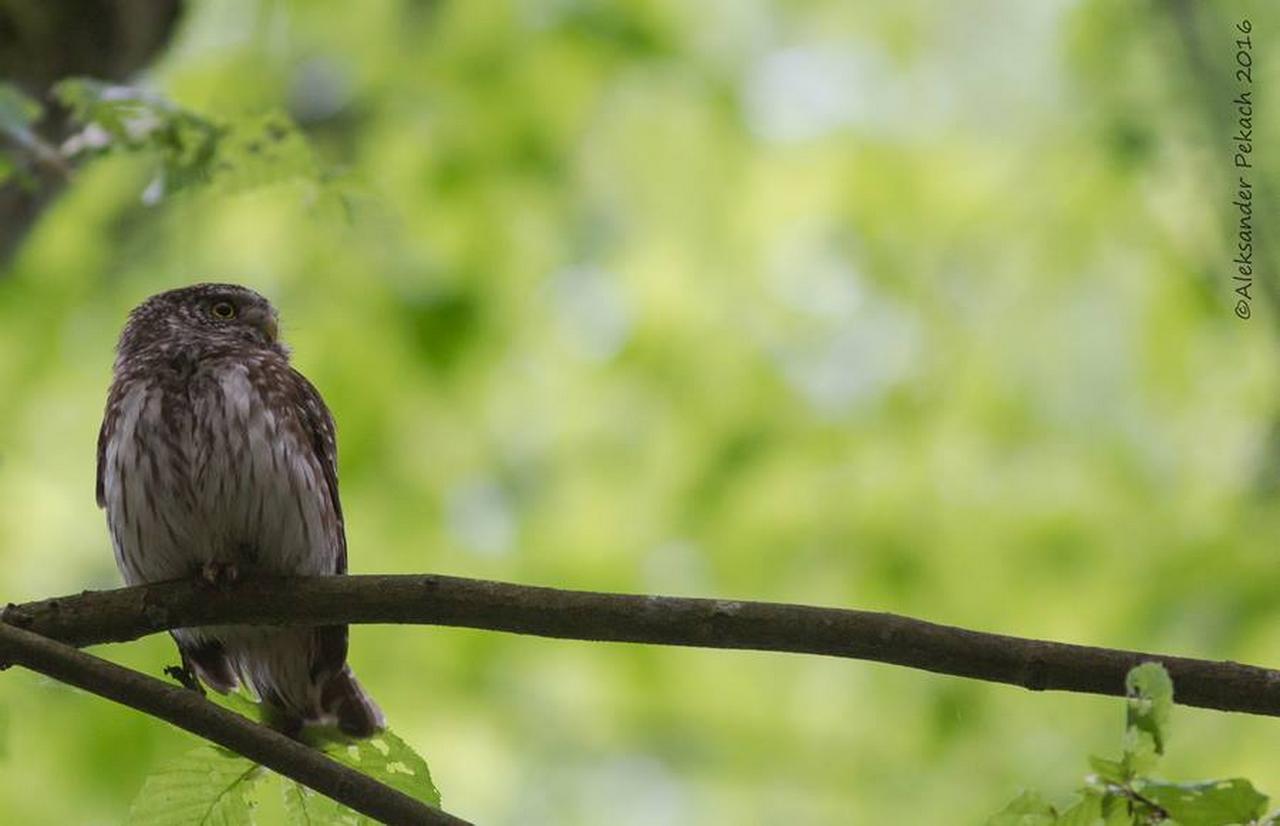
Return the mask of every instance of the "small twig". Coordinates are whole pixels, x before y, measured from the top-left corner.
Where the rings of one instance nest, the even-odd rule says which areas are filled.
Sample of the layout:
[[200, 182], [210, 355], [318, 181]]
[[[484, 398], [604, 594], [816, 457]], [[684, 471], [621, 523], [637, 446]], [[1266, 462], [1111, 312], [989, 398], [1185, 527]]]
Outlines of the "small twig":
[[21, 127], [0, 127], [0, 136], [19, 150], [29, 155], [36, 165], [52, 173], [59, 183], [65, 183], [71, 180], [73, 172], [71, 165], [58, 148], [48, 143], [32, 129]]
[[1039, 690], [1055, 690], [1124, 696], [1126, 672], [1147, 660], [1163, 663], [1173, 679], [1177, 703], [1280, 717], [1280, 671], [1245, 665], [1028, 639], [951, 627], [887, 613], [760, 602], [583, 592], [432, 575], [414, 576], [349, 576], [247, 581], [223, 591], [198, 588], [190, 582], [174, 582], [47, 600], [7, 608], [3, 620], [77, 646], [132, 639], [166, 629], [216, 624], [322, 625], [348, 623], [438, 624], [573, 639], [806, 653], [869, 660]]
[[236, 752], [368, 816], [389, 824], [450, 824], [464, 826], [467, 822], [431, 807], [364, 774], [347, 767], [279, 733], [211, 703], [195, 692], [174, 686], [85, 653], [67, 645], [0, 622], [0, 663], [16, 664], [161, 719]]

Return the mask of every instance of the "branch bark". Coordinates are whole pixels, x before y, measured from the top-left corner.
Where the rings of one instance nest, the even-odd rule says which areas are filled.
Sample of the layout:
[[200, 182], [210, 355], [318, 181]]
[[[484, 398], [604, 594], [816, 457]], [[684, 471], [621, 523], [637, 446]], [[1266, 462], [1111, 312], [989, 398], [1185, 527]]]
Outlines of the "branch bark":
[[130, 640], [165, 629], [215, 624], [319, 625], [341, 623], [390, 623], [458, 626], [558, 638], [816, 654], [882, 662], [940, 673], [1039, 689], [1123, 696], [1126, 671], [1141, 662], [1162, 662], [1174, 681], [1176, 702], [1186, 705], [1280, 717], [1280, 671], [1246, 665], [1037, 640], [969, 630], [886, 613], [761, 602], [584, 592], [433, 575], [409, 576], [349, 576], [247, 581], [224, 591], [212, 591], [189, 582], [173, 582], [10, 605], [0, 619], [76, 646]]
[[467, 823], [339, 763], [279, 733], [211, 703], [194, 691], [183, 689], [85, 653], [67, 645], [4, 623], [0, 623], [0, 663], [19, 665], [161, 719], [236, 752], [312, 788], [353, 809], [388, 824], [450, 824], [463, 826]]

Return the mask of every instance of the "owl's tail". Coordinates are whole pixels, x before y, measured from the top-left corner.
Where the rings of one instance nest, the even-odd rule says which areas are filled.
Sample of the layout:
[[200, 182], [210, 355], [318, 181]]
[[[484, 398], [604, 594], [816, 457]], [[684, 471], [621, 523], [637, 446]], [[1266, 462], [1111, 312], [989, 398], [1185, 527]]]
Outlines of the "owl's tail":
[[334, 717], [340, 730], [353, 737], [368, 737], [385, 727], [385, 719], [380, 709], [359, 684], [348, 665], [344, 665], [341, 670], [331, 676], [323, 687], [320, 697], [320, 703], [323, 713]]

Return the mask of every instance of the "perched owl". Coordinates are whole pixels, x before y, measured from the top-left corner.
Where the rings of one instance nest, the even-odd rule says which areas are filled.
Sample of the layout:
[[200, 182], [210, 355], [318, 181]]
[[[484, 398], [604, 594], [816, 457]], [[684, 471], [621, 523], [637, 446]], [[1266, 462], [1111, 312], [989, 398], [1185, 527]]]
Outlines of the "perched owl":
[[[200, 284], [154, 295], [133, 310], [121, 335], [98, 445], [97, 502], [105, 509], [118, 567], [129, 584], [196, 577], [219, 583], [255, 573], [279, 576], [345, 574], [347, 566], [344, 526], [337, 485], [335, 432], [331, 415], [315, 387], [289, 364], [288, 351], [277, 339], [277, 312], [265, 298], [248, 288], [226, 284]], [[333, 722], [352, 736], [368, 736], [383, 726], [381, 712], [357, 683], [347, 663], [347, 626], [308, 628], [220, 626], [173, 631], [185, 667], [213, 689], [225, 693], [243, 682], [259, 696], [281, 729], [295, 731], [305, 722]]]

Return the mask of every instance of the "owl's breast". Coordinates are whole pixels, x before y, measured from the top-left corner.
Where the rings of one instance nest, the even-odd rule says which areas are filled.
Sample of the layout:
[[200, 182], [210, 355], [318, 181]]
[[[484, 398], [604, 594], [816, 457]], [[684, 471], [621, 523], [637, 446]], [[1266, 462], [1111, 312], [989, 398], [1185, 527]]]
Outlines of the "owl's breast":
[[188, 576], [206, 562], [228, 562], [278, 575], [332, 573], [340, 539], [332, 529], [320, 467], [287, 410], [272, 407], [244, 364], [218, 362], [197, 367], [182, 386], [141, 385], [123, 397], [119, 427], [106, 448], [104, 485], [108, 516], [121, 570], [130, 583]]

